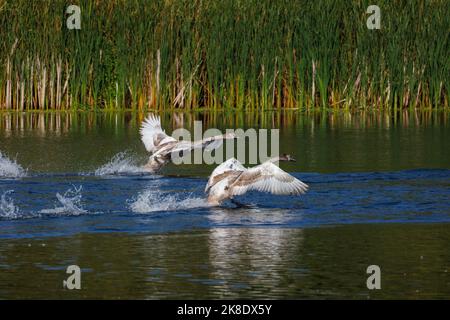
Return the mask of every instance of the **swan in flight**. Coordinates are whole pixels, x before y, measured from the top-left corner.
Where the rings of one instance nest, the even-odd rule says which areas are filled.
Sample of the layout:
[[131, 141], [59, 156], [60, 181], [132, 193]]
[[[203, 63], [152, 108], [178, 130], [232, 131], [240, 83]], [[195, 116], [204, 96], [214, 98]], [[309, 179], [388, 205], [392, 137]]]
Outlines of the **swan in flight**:
[[205, 189], [205, 193], [208, 193], [207, 202], [211, 205], [220, 205], [221, 202], [228, 199], [232, 200], [234, 196], [241, 195], [251, 190], [255, 190], [280, 195], [285, 195], [292, 194], [296, 195], [305, 193], [309, 189], [307, 185], [281, 169], [274, 163], [278, 161], [296, 161], [289, 155], [282, 156], [273, 158], [257, 166], [250, 168], [245, 168], [236, 158], [230, 158], [215, 169], [211, 175]]
[[205, 149], [210, 151], [219, 147], [222, 145], [224, 139], [233, 139], [237, 136], [233, 133], [229, 133], [211, 137], [196, 141], [179, 140], [167, 135], [161, 126], [160, 117], [150, 114], [143, 122], [140, 129], [141, 139], [144, 144], [147, 151], [152, 153], [147, 164], [142, 168], [151, 173], [155, 173], [161, 170], [162, 167], [171, 161], [172, 154], [176, 154], [182, 156], [187, 152], [198, 148]]

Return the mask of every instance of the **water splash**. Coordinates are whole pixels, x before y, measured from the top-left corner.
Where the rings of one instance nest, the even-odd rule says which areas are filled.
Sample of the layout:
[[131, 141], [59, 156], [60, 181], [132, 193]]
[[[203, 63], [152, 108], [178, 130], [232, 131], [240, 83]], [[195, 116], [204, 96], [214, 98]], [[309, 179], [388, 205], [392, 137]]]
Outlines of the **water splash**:
[[141, 174], [146, 172], [141, 166], [137, 165], [136, 160], [130, 155], [126, 152], [120, 152], [112, 157], [110, 161], [96, 170], [95, 170], [94, 174], [97, 176], [119, 175], [130, 174]]
[[14, 160], [12, 160], [7, 157], [0, 151], [0, 179], [1, 177], [10, 178], [16, 178], [25, 177], [27, 174], [26, 170], [21, 166]]
[[56, 193], [57, 200], [59, 201], [59, 205], [52, 209], [44, 209], [39, 212], [43, 214], [68, 215], [78, 215], [83, 214], [88, 212], [87, 210], [83, 209], [82, 204], [82, 186], [77, 187], [73, 186], [70, 188], [62, 195], [60, 193]]
[[20, 217], [20, 211], [18, 207], [14, 204], [14, 201], [9, 195], [14, 192], [13, 190], [9, 190], [5, 192], [4, 192], [0, 198], [0, 217], [3, 218], [12, 219], [16, 219]]
[[137, 213], [147, 213], [161, 211], [173, 211], [177, 210], [198, 208], [205, 207], [209, 207], [209, 205], [205, 199], [188, 196], [188, 197], [184, 199], [180, 199], [176, 196], [172, 195], [162, 194], [158, 191], [150, 190], [146, 190], [133, 199], [129, 203], [129, 208], [132, 212]]

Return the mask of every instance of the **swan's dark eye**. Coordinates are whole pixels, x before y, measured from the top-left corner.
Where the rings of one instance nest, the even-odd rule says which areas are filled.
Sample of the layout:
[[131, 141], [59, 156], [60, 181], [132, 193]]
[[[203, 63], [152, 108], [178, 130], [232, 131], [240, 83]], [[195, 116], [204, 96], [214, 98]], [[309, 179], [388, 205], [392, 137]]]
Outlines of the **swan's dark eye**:
[[229, 188], [229, 186], [225, 186], [224, 190], [228, 190]]

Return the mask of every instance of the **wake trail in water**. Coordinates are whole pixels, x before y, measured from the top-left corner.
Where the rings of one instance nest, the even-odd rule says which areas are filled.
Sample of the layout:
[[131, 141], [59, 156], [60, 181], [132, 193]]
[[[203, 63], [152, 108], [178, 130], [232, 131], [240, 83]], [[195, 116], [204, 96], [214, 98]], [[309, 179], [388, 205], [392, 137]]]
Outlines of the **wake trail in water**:
[[27, 171], [14, 160], [9, 159], [9, 158], [0, 151], [0, 178], [19, 178], [24, 177], [27, 175]]
[[134, 158], [127, 152], [120, 152], [112, 157], [110, 161], [99, 168], [93, 173], [97, 176], [124, 175], [129, 174], [142, 174], [146, 173], [142, 166], [139, 166]]
[[83, 208], [82, 203], [82, 186], [77, 187], [73, 186], [74, 187], [70, 188], [62, 195], [60, 193], [56, 193], [58, 203], [56, 207], [52, 209], [44, 209], [38, 212], [44, 214], [65, 215], [79, 215], [84, 214], [89, 212]]
[[211, 206], [205, 201], [207, 199], [188, 196], [187, 198], [181, 200], [178, 196], [164, 194], [158, 191], [152, 190], [147, 190], [140, 193], [136, 198], [129, 200], [129, 208], [132, 212], [137, 213], [148, 213], [160, 211], [172, 211], [177, 210], [199, 208]]

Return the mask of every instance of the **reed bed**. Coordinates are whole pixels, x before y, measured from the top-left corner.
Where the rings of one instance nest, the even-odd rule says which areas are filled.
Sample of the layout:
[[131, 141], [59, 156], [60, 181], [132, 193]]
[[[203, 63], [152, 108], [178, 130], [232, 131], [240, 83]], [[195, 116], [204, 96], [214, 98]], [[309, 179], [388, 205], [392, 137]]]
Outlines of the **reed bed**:
[[[112, 0], [108, 1], [22, 0], [0, 0], [0, 110], [77, 110], [118, 109], [144, 110], [193, 109], [258, 111], [295, 108], [300, 110], [327, 109], [380, 109], [387, 110], [445, 108], [449, 107], [450, 49], [450, 0], [376, 1], [381, 9], [381, 30], [369, 30], [366, 26], [368, 1], [248, 0]], [[66, 29], [66, 9], [71, 3], [81, 7], [81, 30]]]

